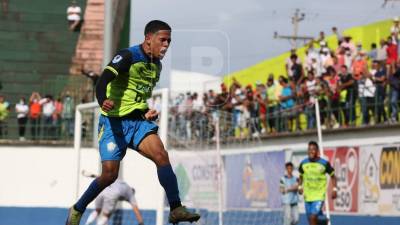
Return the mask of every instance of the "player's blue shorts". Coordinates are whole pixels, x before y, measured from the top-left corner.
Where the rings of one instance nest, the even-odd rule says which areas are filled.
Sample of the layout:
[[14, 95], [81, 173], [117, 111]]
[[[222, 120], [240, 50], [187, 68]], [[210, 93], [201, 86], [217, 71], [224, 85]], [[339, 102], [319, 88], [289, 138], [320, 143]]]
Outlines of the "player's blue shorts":
[[305, 209], [307, 217], [311, 216], [312, 215], [316, 215], [318, 216], [323, 215], [322, 208], [324, 204], [324, 201], [315, 201], [311, 202], [305, 202]]
[[99, 147], [101, 161], [114, 160], [122, 160], [126, 153], [126, 150], [128, 147], [133, 149], [138, 150], [138, 147], [142, 140], [150, 134], [155, 134], [158, 130], [158, 126], [154, 122], [143, 119], [139, 117], [135, 118], [127, 117], [108, 117], [101, 114], [99, 121], [99, 131], [98, 129]]

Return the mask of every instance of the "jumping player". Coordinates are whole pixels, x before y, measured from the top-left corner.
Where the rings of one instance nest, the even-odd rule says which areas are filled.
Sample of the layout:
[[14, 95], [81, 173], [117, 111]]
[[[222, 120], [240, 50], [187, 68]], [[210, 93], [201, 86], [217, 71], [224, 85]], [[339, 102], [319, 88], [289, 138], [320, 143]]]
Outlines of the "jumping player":
[[130, 204], [135, 215], [139, 225], [144, 225], [142, 216], [139, 210], [135, 196], [135, 189], [131, 187], [125, 182], [119, 179], [117, 179], [114, 183], [109, 186], [102, 191], [95, 200], [95, 209], [89, 216], [85, 224], [86, 225], [91, 225], [96, 219], [97, 221], [96, 225], [104, 225], [108, 224], [108, 221], [115, 209], [116, 205], [118, 201], [126, 201]]
[[101, 109], [101, 116], [99, 120], [99, 148], [102, 164], [102, 173], [89, 186], [83, 195], [70, 209], [66, 225], [79, 225], [80, 219], [88, 204], [96, 198], [102, 190], [117, 180], [120, 163], [124, 156], [128, 147], [136, 150], [145, 157], [150, 159], [156, 164], [159, 181], [165, 191], [170, 207], [169, 222], [175, 224], [186, 221], [192, 222], [199, 220], [200, 215], [191, 212], [181, 205], [176, 177], [171, 167], [168, 155], [157, 133], [158, 127], [153, 121], [158, 117], [157, 111], [148, 108], [146, 100], [152, 96], [152, 91], [159, 79], [161, 68], [161, 60], [165, 55], [170, 45], [171, 39], [171, 27], [163, 21], [154, 20], [147, 24], [144, 31], [145, 38], [143, 43], [118, 52], [104, 70], [96, 85], [96, 96]]
[[333, 186], [332, 197], [334, 200], [337, 196], [337, 184], [335, 175], [334, 170], [328, 161], [319, 157], [319, 147], [317, 143], [311, 140], [308, 145], [308, 158], [304, 159], [301, 163], [299, 167], [300, 177], [298, 190], [300, 195], [304, 193], [305, 208], [307, 217], [310, 225], [318, 225], [318, 216], [323, 215], [322, 210], [324, 203], [327, 186], [327, 179], [325, 174], [328, 174], [331, 178]]

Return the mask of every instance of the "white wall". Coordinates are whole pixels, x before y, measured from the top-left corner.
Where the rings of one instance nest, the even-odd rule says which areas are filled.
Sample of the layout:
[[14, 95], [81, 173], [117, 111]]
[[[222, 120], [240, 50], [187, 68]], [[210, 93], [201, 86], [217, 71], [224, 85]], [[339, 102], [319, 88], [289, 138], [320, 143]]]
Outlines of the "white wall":
[[[69, 207], [75, 202], [76, 180], [76, 152], [71, 148], [43, 147], [0, 147], [0, 168], [2, 181], [0, 187], [0, 206], [24, 206], [55, 207]], [[128, 150], [124, 160], [122, 177], [138, 191], [136, 196], [141, 208], [146, 209], [156, 209], [158, 205], [162, 190], [159, 184], [155, 167], [153, 163], [132, 150]], [[81, 155], [81, 170], [86, 170], [95, 173], [99, 173], [99, 155], [97, 150], [93, 149], [83, 149]], [[93, 179], [80, 176], [80, 195]]]

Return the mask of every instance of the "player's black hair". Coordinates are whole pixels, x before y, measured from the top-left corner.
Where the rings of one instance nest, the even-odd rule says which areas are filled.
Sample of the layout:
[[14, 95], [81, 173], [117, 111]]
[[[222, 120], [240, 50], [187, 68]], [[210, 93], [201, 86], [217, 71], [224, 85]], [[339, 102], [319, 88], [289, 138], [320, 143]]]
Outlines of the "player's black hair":
[[294, 167], [293, 163], [292, 162], [289, 162], [285, 163], [285, 168], [290, 167], [288, 166]]
[[314, 145], [318, 150], [319, 148], [319, 147], [318, 143], [314, 141], [310, 141], [308, 144], [309, 146]]
[[165, 22], [158, 20], [153, 20], [146, 24], [144, 32], [145, 35], [150, 34], [156, 33], [157, 32], [161, 30], [164, 30], [171, 31], [171, 27]]

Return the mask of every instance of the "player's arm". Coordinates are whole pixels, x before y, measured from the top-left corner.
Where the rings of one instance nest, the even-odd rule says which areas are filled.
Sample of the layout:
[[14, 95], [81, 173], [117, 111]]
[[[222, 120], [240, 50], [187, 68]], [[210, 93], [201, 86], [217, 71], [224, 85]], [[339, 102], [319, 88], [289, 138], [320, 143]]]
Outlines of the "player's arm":
[[335, 174], [335, 172], [333, 168], [329, 162], [328, 162], [326, 166], [326, 173], [330, 176], [332, 184], [332, 197], [334, 200], [337, 196], [337, 189], [338, 191], [337, 184], [337, 180]]
[[300, 177], [299, 175], [298, 183], [298, 187], [297, 187], [299, 194], [303, 194], [303, 175], [304, 171], [302, 167], [302, 164], [300, 164], [299, 169]]
[[139, 223], [139, 225], [144, 225], [143, 219], [141, 214], [137, 205], [135, 204], [136, 205], [132, 205], [132, 209], [135, 215], [137, 220]]
[[284, 180], [284, 178], [283, 176], [280, 180], [280, 192], [283, 194], [287, 193], [286, 192]]
[[100, 77], [96, 85], [96, 97], [98, 102], [102, 109], [106, 112], [110, 110], [114, 107], [114, 102], [107, 98], [107, 85], [121, 73], [128, 71], [132, 62], [132, 53], [127, 50], [122, 50], [116, 54], [113, 59], [106, 67]]

